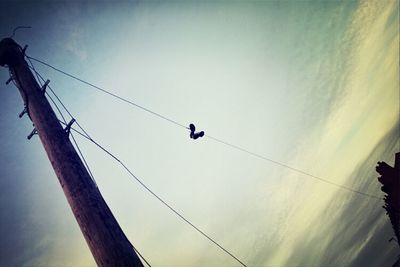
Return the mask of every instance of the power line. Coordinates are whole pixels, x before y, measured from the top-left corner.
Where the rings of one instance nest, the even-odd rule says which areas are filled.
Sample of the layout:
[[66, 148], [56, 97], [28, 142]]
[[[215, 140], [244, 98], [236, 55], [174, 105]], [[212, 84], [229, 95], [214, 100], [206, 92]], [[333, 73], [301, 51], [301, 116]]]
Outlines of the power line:
[[[75, 139], [72, 132], [71, 131], [71, 136], [80, 156], [81, 156], [82, 159], [91, 177], [91, 178], [97, 188], [97, 184], [88, 164]], [[61, 124], [67, 125], [66, 119], [57, 104], [50, 95], [46, 92], [47, 97], [49, 97], [49, 98], [57, 110], [60, 115], [63, 121], [59, 120]], [[58, 101], [69, 115], [71, 119], [75, 119], [72, 115], [71, 113], [66, 107], [61, 100], [48, 84], [48, 86], [49, 90], [51, 91]], [[39, 84], [41, 85], [41, 81], [39, 80], [45, 81], [43, 77], [36, 70], [29, 58], [28, 59], [31, 65], [30, 67], [34, 72], [37, 78]], [[147, 265], [147, 266], [152, 267], [149, 263], [139, 251], [130, 243], [132, 247], [139, 256]], [[75, 121], [76, 123], [83, 132], [90, 138], [86, 131], [82, 128], [76, 120]]]
[[[217, 138], [206, 134], [205, 136], [215, 141], [230, 147], [258, 158], [265, 161], [275, 164], [288, 169], [331, 185], [353, 193], [359, 194], [364, 196], [376, 199], [381, 199], [380, 197], [373, 195], [336, 183], [329, 180], [312, 174], [299, 169], [266, 157], [241, 147]], [[107, 90], [68, 73], [45, 62], [35, 58], [27, 56], [29, 58], [55, 70], [56, 71], [85, 84], [100, 91], [131, 105], [139, 108], [158, 117], [163, 119], [183, 128], [188, 129], [187, 127], [180, 123], [176, 121], [158, 113], [151, 110], [122, 97], [110, 92]]]
[[248, 154], [258, 158], [272, 163], [302, 174], [313, 178], [318, 180], [329, 184], [351, 192], [360, 194], [368, 197], [377, 199], [381, 199], [380, 197], [359, 191], [343, 185], [336, 183], [330, 181], [320, 177], [303, 171], [280, 162], [271, 159], [238, 146], [227, 142], [216, 138], [209, 135], [204, 135], [207, 137], [215, 141]]
[[[90, 141], [110, 156], [120, 164], [137, 182], [169, 209], [198, 232], [201, 234], [230, 256], [242, 265], [248, 267], [243, 262], [230, 252], [208, 235], [196, 226], [190, 221], [184, 217], [184, 216], [171, 206], [154, 192], [135, 175], [133, 173], [122, 161], [102, 146], [92, 138], [90, 136], [76, 120], [77, 125], [83, 132], [83, 133], [79, 131], [72, 127], [70, 128], [77, 133]], [[51, 90], [54, 95], [70, 116], [73, 118], [72, 114], [69, 111], [58, 96], [57, 96], [53, 90]], [[64, 118], [64, 121], [60, 121], [61, 124], [67, 125]], [[38, 74], [40, 78], [44, 80], [39, 73]], [[145, 259], [143, 258], [145, 262], [149, 265]]]
[[53, 66], [42, 61], [29, 56], [27, 56], [28, 58], [38, 62], [55, 70], [63, 74], [81, 82], [90, 86], [107, 94], [124, 102], [141, 109], [158, 117], [165, 120], [170, 122], [176, 125], [184, 128], [186, 129], [188, 128], [184, 125], [176, 121], [166, 117], [160, 114], [142, 106], [135, 103], [131, 101], [119, 96], [104, 89], [93, 84], [83, 80], [73, 75], [67, 73]]
[[[88, 164], [86, 159], [83, 154], [72, 132], [71, 134], [70, 132], [72, 140], [84, 164], [87, 169], [92, 180], [96, 187], [97, 187], [97, 184], [94, 176]], [[49, 97], [49, 98], [60, 114], [63, 119], [63, 122], [67, 125], [65, 118], [62, 113], [60, 109], [57, 104], [47, 92], [46, 93], [47, 97]], [[53, 93], [55, 96], [54, 92]]]
[[171, 206], [164, 200], [154, 192], [135, 175], [121, 160], [101, 145], [93, 139], [85, 134], [79, 131], [72, 127], [71, 129], [94, 144], [95, 145], [102, 150], [120, 164], [129, 174], [132, 177], [144, 188], [165, 206], [169, 209], [194, 229], [209, 240], [235, 260], [243, 266], [247, 267], [247, 265], [243, 263], [240, 259], [226, 249], [216, 241], [196, 226], [192, 222], [186, 218], [179, 212]]
[[19, 26], [13, 29], [13, 33], [12, 34], [9, 38], [13, 38], [15, 35], [17, 31], [17, 30], [22, 29], [30, 29], [33, 27], [29, 26]]
[[[70, 132], [72, 140], [84, 164], [87, 169], [92, 180], [97, 188], [97, 184], [94, 176], [77, 142], [72, 132], [71, 134]], [[50, 95], [47, 91], [45, 93], [49, 98], [53, 104], [63, 120], [65, 124], [67, 123], [62, 111], [60, 109], [57, 104]], [[41, 79], [44, 83], [45, 80], [36, 70], [33, 64], [29, 58], [28, 57], [28, 61], [29, 61], [31, 66], [30, 67], [34, 72], [37, 80], [40, 85], [41, 86], [42, 86]], [[61, 101], [49, 85], [47, 86], [49, 89], [57, 99], [63, 106], [72, 119], [74, 119], [72, 115], [66, 108], [62, 103]]]
[[139, 256], [146, 264], [147, 266], [152, 267], [149, 263], [142, 255], [130, 242], [129, 239], [128, 241], [132, 246], [134, 250]]
[[[72, 127], [71, 129], [90, 141], [110, 156], [115, 160], [141, 185], [150, 193], [155, 197], [163, 204], [193, 228], [226, 253], [242, 265], [248, 267], [234, 255], [217, 242], [187, 219], [184, 216], [171, 206], [154, 192], [135, 175], [133, 173], [122, 161], [102, 146], [93, 139], [90, 136], [76, 120], [77, 126], [84, 132], [82, 133]], [[72, 114], [69, 111], [54, 91], [49, 86], [49, 88], [53, 94], [69, 115], [73, 118]], [[65, 120], [61, 112], [60, 112], [62, 116], [64, 120], [59, 122], [67, 126], [67, 124]], [[147, 265], [151, 266], [150, 265], [143, 256], [138, 253], [141, 258], [145, 261]], [[38, 73], [34, 70], [40, 78], [44, 81], [43, 77]], [[59, 111], [59, 109], [52, 99], [51, 99], [56, 106]], [[137, 251], [133, 245], [131, 246]]]
[[[70, 128], [77, 133], [90, 141], [110, 156], [120, 164], [126, 171], [150, 193], [155, 197], [163, 204], [193, 228], [226, 253], [242, 265], [248, 267], [234, 255], [217, 242], [187, 219], [180, 213], [155, 193], [145, 184], [136, 176], [133, 173], [122, 161], [102, 146], [93, 139], [90, 136], [76, 120], [77, 126], [84, 132], [82, 133], [72, 127]], [[50, 90], [69, 115], [73, 118], [72, 114], [69, 111], [54, 91], [48, 86]], [[151, 266], [140, 253], [138, 253], [141, 258], [145, 261], [147, 265]], [[43, 77], [34, 69], [35, 73], [44, 81]], [[67, 125], [65, 118], [64, 121], [60, 121], [61, 124]], [[138, 250], [132, 245], [136, 252]], [[52, 99], [58, 110], [58, 106], [57, 106]], [[62, 113], [60, 112], [63, 119]]]

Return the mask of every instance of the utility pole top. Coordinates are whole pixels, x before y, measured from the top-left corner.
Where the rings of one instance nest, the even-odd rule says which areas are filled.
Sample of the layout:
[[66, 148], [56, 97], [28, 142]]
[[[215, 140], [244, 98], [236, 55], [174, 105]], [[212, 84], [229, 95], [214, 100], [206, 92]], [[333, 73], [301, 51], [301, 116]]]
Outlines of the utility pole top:
[[13, 67], [23, 63], [24, 61], [24, 53], [22, 53], [22, 49], [13, 39], [9, 38], [5, 38], [0, 41], [0, 66], [4, 66], [6, 65], [10, 67]]

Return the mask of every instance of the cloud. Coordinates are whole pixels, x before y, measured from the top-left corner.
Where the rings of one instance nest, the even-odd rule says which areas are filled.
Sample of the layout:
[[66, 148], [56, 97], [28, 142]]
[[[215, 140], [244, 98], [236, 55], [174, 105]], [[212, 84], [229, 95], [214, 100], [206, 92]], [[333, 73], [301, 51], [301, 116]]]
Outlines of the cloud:
[[[393, 234], [389, 221], [383, 209], [381, 200], [369, 199], [359, 195], [338, 191], [316, 221], [312, 223], [304, 230], [304, 234], [295, 245], [298, 249], [288, 258], [288, 263], [295, 263], [300, 266], [306, 266], [310, 264], [310, 258], [303, 256], [312, 251], [316, 251], [318, 255], [313, 260], [318, 260], [312, 265], [323, 266], [388, 266], [393, 263], [397, 252], [396, 244], [387, 242]], [[375, 170], [376, 161], [394, 162], [394, 153], [400, 149], [399, 142], [400, 120], [394, 127], [388, 132], [365, 159], [353, 172], [350, 176], [359, 190], [363, 192], [370, 192], [374, 190], [376, 194], [381, 195], [378, 191], [380, 187], [376, 182], [377, 174]]]
[[82, 42], [83, 31], [80, 27], [76, 26], [75, 28], [71, 28], [67, 34], [67, 36], [68, 36], [64, 45], [67, 51], [68, 51], [75, 55], [79, 60], [83, 61], [87, 59], [87, 51], [85, 48], [83, 41]]
[[88, 54], [84, 37], [89, 34], [85, 31], [85, 20], [79, 19], [89, 15], [91, 6], [87, 3], [75, 2], [57, 3], [52, 4], [55, 12], [51, 20], [54, 24], [53, 29], [58, 37], [57, 41], [59, 46], [69, 52], [74, 56], [81, 61], [87, 60]]
[[[395, 23], [388, 29], [387, 22], [398, 9], [394, 2], [369, 1], [361, 2], [353, 14], [345, 34], [338, 48], [345, 46], [347, 53], [333, 60], [341, 64], [333, 64], [333, 69], [341, 72], [335, 73], [334, 78], [343, 81], [330, 89], [340, 93], [333, 92], [329, 105], [329, 112], [323, 115], [324, 120], [317, 124], [308, 128], [309, 137], [304, 138], [295, 150], [298, 154], [294, 156], [289, 164], [325, 178], [333, 182], [346, 185], [356, 189], [361, 188], [366, 192], [375, 192], [379, 186], [375, 179], [366, 188], [357, 179], [362, 179], [358, 175], [367, 176], [371, 173], [359, 173], [356, 167], [369, 155], [384, 136], [398, 121], [398, 67], [395, 62], [398, 57], [398, 33], [393, 35], [392, 31], [397, 29]], [[358, 266], [365, 251], [375, 246], [381, 239], [376, 236], [389, 231], [382, 215], [380, 218], [378, 211], [364, 214], [365, 207], [361, 204], [371, 205], [370, 201], [360, 203], [349, 197], [349, 193], [306, 177], [299, 178], [298, 174], [288, 173], [283, 182], [290, 188], [299, 188], [292, 191], [293, 195], [286, 220], [289, 226], [285, 232], [285, 236], [278, 242], [273, 239], [267, 239], [276, 245], [272, 252], [270, 246], [265, 246], [265, 266], [293, 266], [302, 265], [325, 266], [334, 259], [333, 266], [351, 265]], [[370, 229], [363, 224], [358, 228], [351, 227], [353, 222], [357, 224], [357, 218], [375, 225]], [[324, 79], [316, 81], [315, 85], [325, 91]], [[354, 209], [349, 211], [346, 205], [353, 205], [354, 200]], [[384, 259], [374, 255], [377, 261]], [[327, 248], [331, 250], [328, 254], [324, 254]], [[336, 66], [344, 66], [341, 71]]]

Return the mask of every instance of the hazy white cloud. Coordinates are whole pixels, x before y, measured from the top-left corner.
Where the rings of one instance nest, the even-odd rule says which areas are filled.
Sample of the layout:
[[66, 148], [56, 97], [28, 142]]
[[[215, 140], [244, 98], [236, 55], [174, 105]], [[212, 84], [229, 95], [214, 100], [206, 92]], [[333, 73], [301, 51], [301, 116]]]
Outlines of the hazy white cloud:
[[87, 59], [87, 50], [85, 49], [85, 45], [82, 40], [83, 32], [83, 30], [77, 27], [72, 29], [71, 30], [67, 35], [66, 41], [64, 45], [67, 50], [68, 51], [72, 53], [79, 59], [82, 61]]
[[[316, 125], [310, 139], [305, 138], [297, 156], [292, 165], [298, 166], [337, 183], [359, 188], [359, 179], [373, 179], [372, 186], [360, 186], [360, 190], [376, 194], [379, 186], [370, 172], [355, 172], [354, 167], [358, 165], [391, 128], [398, 122], [398, 68], [395, 64], [398, 53], [398, 35], [388, 41], [385, 37], [398, 26], [392, 24], [388, 29], [386, 23], [389, 17], [399, 9], [396, 3], [374, 1], [362, 2], [352, 17], [350, 25], [340, 45], [348, 46], [346, 56], [335, 60], [346, 62], [343, 69], [334, 78], [342, 79], [341, 75], [346, 75], [342, 87], [336, 89], [343, 92], [338, 99], [331, 99], [332, 108], [320, 125]], [[292, 229], [286, 233], [287, 237], [265, 264], [281, 266], [305, 265], [328, 266], [326, 264], [346, 266], [358, 261], [358, 254], [369, 245], [375, 234], [379, 235], [385, 218], [376, 210], [370, 214], [362, 204], [368, 203], [378, 210], [380, 205], [374, 200], [364, 199], [363, 203], [354, 197], [349, 200], [345, 193], [317, 182], [313, 185], [308, 185], [296, 199], [301, 199], [301, 205], [293, 204], [296, 208], [288, 219]], [[374, 218], [375, 222], [370, 224], [371, 229], [358, 232], [360, 224], [356, 228], [335, 230], [337, 226], [348, 221], [368, 220]], [[354, 205], [359, 212], [346, 213], [346, 217], [336, 217], [348, 205]], [[327, 249], [331, 253], [342, 256], [329, 262], [324, 257]], [[373, 171], [374, 164], [369, 160], [370, 167]], [[351, 248], [344, 246], [347, 241]], [[382, 260], [374, 254], [374, 259]], [[331, 246], [332, 241], [338, 246]], [[304, 186], [302, 182], [296, 186]], [[393, 133], [398, 133], [397, 127]]]

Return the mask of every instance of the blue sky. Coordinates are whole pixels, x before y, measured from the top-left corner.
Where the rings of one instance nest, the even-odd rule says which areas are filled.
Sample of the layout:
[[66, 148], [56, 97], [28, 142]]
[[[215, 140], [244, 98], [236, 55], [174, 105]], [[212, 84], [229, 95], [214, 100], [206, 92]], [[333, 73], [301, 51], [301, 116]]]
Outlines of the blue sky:
[[[17, 25], [31, 25], [32, 29], [19, 31], [15, 38], [21, 45], [29, 44], [29, 54], [184, 124], [194, 123], [208, 134], [331, 181], [374, 195], [381, 195], [374, 167], [378, 159], [393, 163], [394, 152], [399, 151], [399, 1], [365, 1], [149, 2], [16, 2], [0, 3], [0, 33], [6, 38]], [[380, 201], [357, 195], [243, 153], [206, 138], [191, 141], [186, 131], [156, 117], [110, 98], [36, 63], [37, 70], [47, 79], [77, 119], [93, 137], [117, 155], [151, 188], [250, 266], [367, 266], [387, 266], [393, 263], [399, 253], [396, 244], [387, 242], [393, 235]], [[71, 212], [38, 138], [25, 140], [33, 126], [27, 118], [17, 119], [23, 104], [15, 87], [2, 83], [0, 90], [2, 102], [0, 115], [1, 217], [0, 264], [7, 266], [93, 266], [94, 262]], [[131, 242], [156, 266], [237, 266], [235, 262], [178, 219], [130, 179], [120, 167], [86, 141], [78, 138], [105, 199]], [[1, 69], [0, 80], [8, 80], [8, 70]]]

